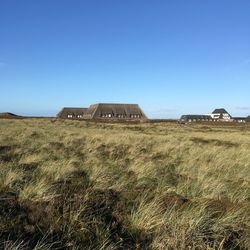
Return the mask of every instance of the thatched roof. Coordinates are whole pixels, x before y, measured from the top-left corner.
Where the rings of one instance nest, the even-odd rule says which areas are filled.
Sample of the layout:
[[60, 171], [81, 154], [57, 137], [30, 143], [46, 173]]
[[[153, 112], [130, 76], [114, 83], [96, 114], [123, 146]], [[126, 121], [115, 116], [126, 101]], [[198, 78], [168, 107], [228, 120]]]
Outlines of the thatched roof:
[[86, 112], [88, 110], [87, 108], [71, 107], [64, 107], [57, 115], [58, 118], [79, 118], [83, 116]]
[[102, 118], [119, 119], [129, 119], [140, 120], [147, 119], [147, 117], [141, 109], [138, 104], [126, 104], [106, 103], [98, 103], [100, 104], [95, 104], [91, 105], [84, 116], [84, 118], [89, 119], [98, 119]]

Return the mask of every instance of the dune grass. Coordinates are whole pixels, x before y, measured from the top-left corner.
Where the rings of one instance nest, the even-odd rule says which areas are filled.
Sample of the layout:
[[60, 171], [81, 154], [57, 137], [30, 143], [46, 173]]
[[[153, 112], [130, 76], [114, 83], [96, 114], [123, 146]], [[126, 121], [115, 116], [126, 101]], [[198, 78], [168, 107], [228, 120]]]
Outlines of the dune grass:
[[0, 119], [0, 248], [7, 249], [178, 249], [250, 249], [250, 125], [208, 125], [202, 124], [182, 125], [171, 123], [126, 124], [92, 123], [80, 121], [41, 119], [8, 120]]

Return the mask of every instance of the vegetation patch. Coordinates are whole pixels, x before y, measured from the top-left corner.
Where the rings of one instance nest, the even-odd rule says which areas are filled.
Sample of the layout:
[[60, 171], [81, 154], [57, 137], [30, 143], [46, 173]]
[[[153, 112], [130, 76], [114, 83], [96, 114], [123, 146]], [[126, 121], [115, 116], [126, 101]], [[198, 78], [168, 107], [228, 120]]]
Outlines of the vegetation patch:
[[250, 191], [250, 177], [249, 173], [250, 165], [249, 133], [250, 127], [246, 125], [243, 133], [237, 126], [205, 125], [194, 124], [187, 126], [182, 126], [172, 123], [118, 124], [40, 119], [0, 121], [0, 249], [177, 249], [250, 249]]
[[207, 139], [195, 137], [191, 138], [191, 142], [192, 141], [195, 143], [207, 145], [205, 144], [211, 144], [216, 146], [233, 147], [238, 147], [239, 145], [238, 143], [230, 142], [231, 141], [226, 141], [215, 139]]

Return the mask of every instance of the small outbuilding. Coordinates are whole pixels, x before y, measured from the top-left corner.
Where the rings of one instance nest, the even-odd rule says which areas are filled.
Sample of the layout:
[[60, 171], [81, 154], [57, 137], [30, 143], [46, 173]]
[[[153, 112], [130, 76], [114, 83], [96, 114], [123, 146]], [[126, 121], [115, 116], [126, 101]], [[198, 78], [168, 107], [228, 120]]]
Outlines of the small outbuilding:
[[248, 120], [247, 119], [246, 117], [233, 117], [233, 120], [236, 122], [240, 123], [244, 123]]

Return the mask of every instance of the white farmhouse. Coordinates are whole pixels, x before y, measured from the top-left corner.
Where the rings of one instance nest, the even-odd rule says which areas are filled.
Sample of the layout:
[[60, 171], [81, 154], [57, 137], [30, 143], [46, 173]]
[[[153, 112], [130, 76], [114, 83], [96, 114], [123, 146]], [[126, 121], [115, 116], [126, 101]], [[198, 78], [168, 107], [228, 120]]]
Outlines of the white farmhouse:
[[221, 121], [232, 121], [233, 119], [231, 115], [223, 108], [218, 108], [220, 109], [216, 109], [210, 114], [209, 114], [213, 119]]

